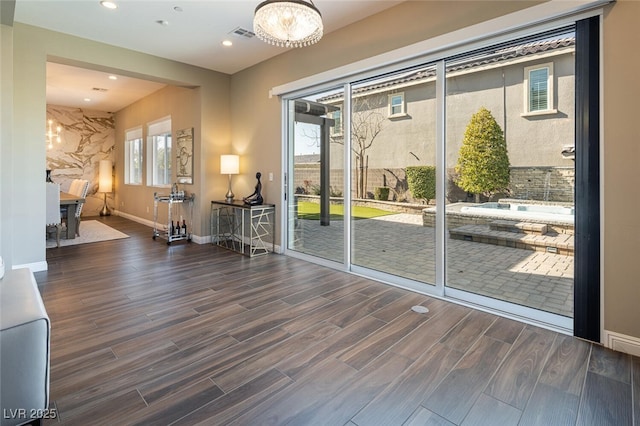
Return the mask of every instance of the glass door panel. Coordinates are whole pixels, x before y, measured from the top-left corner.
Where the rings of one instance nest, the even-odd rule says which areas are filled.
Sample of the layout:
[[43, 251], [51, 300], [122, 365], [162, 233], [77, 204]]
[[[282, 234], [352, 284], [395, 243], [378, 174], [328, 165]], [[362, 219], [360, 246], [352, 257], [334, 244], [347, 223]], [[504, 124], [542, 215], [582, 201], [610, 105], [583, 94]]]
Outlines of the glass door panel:
[[351, 91], [351, 218], [351, 261], [353, 265], [371, 269], [403, 278], [434, 285], [435, 279], [436, 107], [436, 66], [428, 65], [353, 84]]
[[288, 101], [288, 115], [289, 147], [287, 196], [288, 216], [287, 249], [342, 263], [344, 259], [344, 226], [343, 207], [344, 169], [343, 144], [336, 143], [334, 136], [341, 132], [342, 122], [340, 103], [334, 100], [343, 98], [343, 90], [339, 89]]
[[447, 169], [446, 242], [446, 288], [455, 290], [564, 317], [573, 317], [573, 291], [574, 159], [575, 100], [574, 69], [575, 36], [572, 30], [484, 50], [446, 63], [446, 165]]

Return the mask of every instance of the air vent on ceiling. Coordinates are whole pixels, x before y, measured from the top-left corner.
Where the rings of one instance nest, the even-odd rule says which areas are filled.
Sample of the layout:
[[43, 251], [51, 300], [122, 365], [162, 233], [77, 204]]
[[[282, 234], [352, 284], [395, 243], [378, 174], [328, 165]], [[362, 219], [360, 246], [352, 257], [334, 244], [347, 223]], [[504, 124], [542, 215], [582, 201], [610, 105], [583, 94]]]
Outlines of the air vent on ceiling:
[[95, 87], [91, 89], [94, 91], [101, 92], [106, 92], [109, 90], [105, 88], [101, 88]]
[[240, 37], [248, 38], [249, 39], [254, 37], [256, 35], [252, 31], [245, 29], [241, 27], [237, 27], [228, 34], [231, 34]]

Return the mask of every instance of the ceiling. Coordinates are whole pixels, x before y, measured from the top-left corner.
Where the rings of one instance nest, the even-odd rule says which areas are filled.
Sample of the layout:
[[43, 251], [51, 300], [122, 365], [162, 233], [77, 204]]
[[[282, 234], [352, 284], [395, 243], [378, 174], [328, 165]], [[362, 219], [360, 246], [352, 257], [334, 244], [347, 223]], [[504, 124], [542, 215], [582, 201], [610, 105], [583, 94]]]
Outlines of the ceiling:
[[[250, 38], [233, 34], [237, 29], [252, 30], [253, 13], [260, 0], [155, 0], [115, 0], [119, 7], [112, 11], [101, 6], [99, 0], [44, 1], [16, 0], [14, 21], [141, 52], [224, 73], [232, 74], [282, 53], [288, 49], [268, 45], [256, 37]], [[162, 87], [162, 85], [121, 76], [116, 81], [106, 80], [107, 73], [50, 63], [47, 69], [47, 103], [107, 111], [116, 111]], [[401, 3], [404, 0], [314, 0], [315, 4], [322, 14], [325, 34]], [[227, 47], [222, 45], [223, 40], [230, 40], [234, 45]], [[106, 88], [110, 90], [99, 92], [92, 88]]]

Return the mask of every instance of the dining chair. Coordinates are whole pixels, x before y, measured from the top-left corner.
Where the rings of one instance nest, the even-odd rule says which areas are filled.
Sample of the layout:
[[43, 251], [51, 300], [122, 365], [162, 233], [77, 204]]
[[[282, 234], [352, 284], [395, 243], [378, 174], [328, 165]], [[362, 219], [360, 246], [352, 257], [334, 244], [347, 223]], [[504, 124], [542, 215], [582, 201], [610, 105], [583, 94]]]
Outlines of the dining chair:
[[60, 210], [60, 184], [52, 183], [46, 183], [46, 234], [54, 232], [56, 233], [56, 239], [57, 247], [60, 247], [60, 240], [62, 225]]
[[[87, 194], [88, 190], [88, 180], [80, 179], [74, 179], [71, 183], [68, 192], [69, 193], [78, 197], [85, 198]], [[76, 207], [75, 215], [76, 223], [76, 233], [79, 237], [80, 235], [81, 214], [84, 201], [79, 203]], [[63, 216], [65, 220], [65, 232], [66, 238], [69, 238], [68, 231], [68, 227], [66, 227], [66, 209], [63, 209]]]

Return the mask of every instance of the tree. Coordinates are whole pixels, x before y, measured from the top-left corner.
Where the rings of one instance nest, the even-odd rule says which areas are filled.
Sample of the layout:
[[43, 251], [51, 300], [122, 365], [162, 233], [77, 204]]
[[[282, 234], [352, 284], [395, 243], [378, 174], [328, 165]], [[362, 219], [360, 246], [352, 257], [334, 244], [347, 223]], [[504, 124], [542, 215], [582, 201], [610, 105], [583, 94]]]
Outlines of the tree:
[[458, 175], [456, 182], [459, 187], [466, 191], [476, 195], [476, 202], [479, 202], [479, 195], [483, 194], [490, 199], [495, 193], [508, 190], [510, 179], [509, 168], [510, 166], [506, 143], [502, 130], [489, 110], [481, 106], [479, 111], [473, 115], [466, 129], [455, 170]]
[[[352, 141], [351, 146], [355, 163], [356, 185], [356, 198], [365, 198], [366, 194], [368, 167], [368, 159], [367, 152], [383, 129], [386, 123], [386, 117], [383, 111], [386, 104], [386, 97], [381, 95], [375, 96], [357, 97], [353, 99], [351, 119], [351, 137]], [[344, 140], [343, 136], [332, 136], [331, 142], [339, 144], [344, 144]]]

